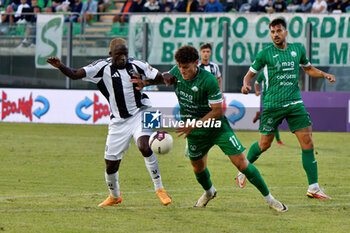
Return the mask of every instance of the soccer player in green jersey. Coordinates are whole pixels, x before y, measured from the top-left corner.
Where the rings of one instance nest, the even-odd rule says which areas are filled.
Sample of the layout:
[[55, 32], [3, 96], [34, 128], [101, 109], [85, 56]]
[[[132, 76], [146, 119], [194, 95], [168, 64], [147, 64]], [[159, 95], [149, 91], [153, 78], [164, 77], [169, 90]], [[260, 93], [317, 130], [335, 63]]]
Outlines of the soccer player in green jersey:
[[[260, 72], [254, 84], [254, 89], [256, 97], [257, 96], [261, 96], [261, 102], [263, 101], [264, 93], [266, 87], [265, 83], [265, 79], [266, 80], [263, 72]], [[283, 146], [284, 144], [281, 140], [278, 127], [277, 126], [275, 133], [277, 144]], [[261, 113], [262, 111], [260, 111], [256, 113], [256, 115], [253, 120], [253, 123], [255, 123], [258, 119], [261, 120]], [[262, 87], [262, 90], [260, 90], [260, 83]], [[261, 110], [262, 110], [262, 106], [261, 105]]]
[[[318, 179], [317, 164], [314, 154], [314, 148], [312, 138], [312, 124], [310, 120], [309, 115], [306, 111], [301, 97], [298, 84], [299, 70], [299, 64], [309, 76], [316, 78], [325, 78], [331, 83], [335, 83], [335, 76], [321, 71], [312, 66], [306, 56], [305, 51], [302, 46], [296, 44], [286, 43], [287, 32], [285, 19], [277, 18], [270, 22], [269, 27], [273, 44], [259, 52], [254, 62], [245, 76], [241, 90], [242, 94], [247, 94], [251, 89], [250, 83], [255, 74], [262, 69], [265, 75], [266, 81], [266, 89], [264, 93], [263, 106], [263, 111], [261, 120], [259, 141], [253, 143], [249, 150], [247, 158], [252, 163], [258, 159], [260, 155], [270, 147], [273, 140], [276, 129], [283, 119], [286, 119], [290, 129], [296, 136], [301, 146], [302, 152], [302, 161], [303, 167], [307, 175], [309, 185], [307, 193], [308, 198], [331, 199], [319, 188]], [[238, 184], [244, 184], [245, 176], [240, 173], [237, 178], [239, 180]]]
[[[176, 65], [169, 72], [163, 74], [163, 81], [168, 85], [173, 84], [179, 102], [181, 119], [185, 122], [184, 126], [177, 129], [178, 136], [184, 135], [187, 140], [186, 153], [189, 157], [194, 172], [198, 183], [202, 186], [205, 191], [195, 204], [194, 207], [205, 207], [209, 201], [216, 196], [216, 190], [212, 183], [207, 165], [208, 150], [215, 145], [218, 145], [231, 161], [261, 193], [270, 207], [280, 212], [287, 212], [287, 207], [272, 196], [257, 168], [248, 161], [242, 152], [246, 149], [241, 144], [235, 135], [223, 113], [222, 101], [222, 96], [216, 79], [214, 75], [198, 66], [199, 58], [198, 51], [192, 46], [186, 45], [179, 48], [175, 54]], [[149, 85], [155, 84], [155, 80], [142, 80], [138, 79], [131, 81], [138, 84], [140, 88]], [[192, 124], [186, 124], [189, 122], [195, 122]], [[209, 123], [205, 128], [206, 122]]]

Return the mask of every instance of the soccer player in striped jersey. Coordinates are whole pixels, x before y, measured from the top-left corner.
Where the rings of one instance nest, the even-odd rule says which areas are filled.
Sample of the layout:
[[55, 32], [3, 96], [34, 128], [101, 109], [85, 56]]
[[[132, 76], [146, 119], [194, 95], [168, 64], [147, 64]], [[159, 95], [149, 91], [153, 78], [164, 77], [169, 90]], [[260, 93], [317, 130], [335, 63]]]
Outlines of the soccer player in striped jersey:
[[218, 65], [210, 60], [210, 59], [212, 52], [212, 47], [210, 43], [205, 43], [200, 46], [200, 56], [199, 67], [213, 74], [216, 78], [218, 82], [221, 92], [222, 94], [222, 79], [220, 70]]
[[[202, 186], [205, 191], [195, 204], [194, 207], [205, 207], [216, 195], [216, 190], [212, 183], [207, 165], [208, 152], [214, 145], [218, 145], [231, 161], [248, 179], [261, 193], [264, 197], [269, 206], [279, 212], [283, 212], [287, 211], [287, 207], [272, 196], [269, 190], [257, 168], [248, 161], [243, 153], [245, 149], [237, 138], [223, 113], [222, 101], [222, 96], [217, 82], [215, 76], [208, 72], [198, 66], [199, 58], [198, 51], [192, 46], [186, 45], [179, 48], [175, 54], [176, 65], [167, 73], [163, 73], [164, 82], [168, 85], [173, 84], [179, 102], [181, 119], [185, 122], [184, 126], [177, 129], [178, 136], [184, 135], [187, 140], [186, 153], [189, 158], [198, 183]], [[153, 80], [131, 80], [138, 84], [140, 88], [149, 85], [155, 84]], [[206, 122], [216, 124], [209, 124], [205, 127]], [[194, 124], [187, 124], [190, 120]]]
[[65, 75], [74, 80], [81, 79], [95, 83], [101, 92], [108, 100], [111, 112], [111, 119], [109, 125], [108, 133], [104, 158], [106, 165], [105, 178], [110, 194], [108, 198], [103, 202], [98, 205], [102, 207], [116, 205], [122, 201], [118, 180], [119, 175], [118, 172], [120, 163], [124, 154], [127, 150], [133, 137], [137, 146], [144, 157], [145, 164], [153, 181], [156, 193], [162, 204], [165, 206], [173, 202], [166, 192], [162, 184], [157, 158], [150, 148], [148, 143], [149, 137], [152, 133], [152, 130], [145, 130], [142, 126], [142, 110], [149, 106], [149, 101], [147, 96], [136, 89], [137, 85], [130, 82], [132, 78], [156, 79], [163, 78], [157, 69], [151, 67], [145, 62], [139, 60], [128, 58], [128, 50], [126, 40], [119, 38], [111, 40], [109, 54], [111, 58], [97, 60], [89, 65], [77, 70], [67, 67], [56, 57], [51, 57], [47, 59], [48, 63], [57, 68]]
[[[335, 82], [334, 76], [317, 69], [311, 65], [302, 46], [298, 44], [287, 43], [286, 38], [288, 34], [287, 27], [285, 20], [281, 18], [276, 18], [269, 23], [270, 34], [273, 44], [263, 49], [258, 55], [245, 76], [241, 90], [242, 94], [248, 94], [251, 89], [251, 81], [255, 74], [262, 69], [266, 78], [263, 105], [263, 110], [260, 127], [260, 136], [259, 141], [254, 142], [250, 148], [247, 158], [252, 163], [258, 159], [260, 155], [270, 147], [273, 140], [275, 131], [284, 118], [286, 119], [290, 129], [296, 136], [300, 144], [302, 151], [302, 164], [307, 176], [309, 186], [307, 192], [307, 196], [311, 198], [326, 199], [331, 199], [319, 188], [317, 165], [314, 154], [314, 145], [312, 139], [312, 123], [301, 98], [298, 82], [299, 76], [299, 64], [309, 76], [316, 78], [325, 78], [331, 83]], [[244, 183], [245, 175], [239, 174], [237, 178], [239, 184]]]

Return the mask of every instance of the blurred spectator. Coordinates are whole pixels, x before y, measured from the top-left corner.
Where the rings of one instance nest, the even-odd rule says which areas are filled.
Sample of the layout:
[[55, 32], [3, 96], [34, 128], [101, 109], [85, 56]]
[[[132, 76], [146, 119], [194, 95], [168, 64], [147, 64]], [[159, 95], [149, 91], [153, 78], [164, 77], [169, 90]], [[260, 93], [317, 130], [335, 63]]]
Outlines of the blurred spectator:
[[111, 6], [111, 0], [98, 0], [98, 12], [103, 12]]
[[349, 6], [350, 6], [349, 0], [343, 0], [343, 2], [341, 4], [341, 10], [342, 12], [346, 12], [350, 10]]
[[327, 3], [323, 0], [315, 0], [315, 1], [312, 6], [311, 12], [314, 13], [327, 13]]
[[[20, 1], [21, 3], [18, 7], [16, 12], [14, 16], [14, 21], [18, 23], [25, 23], [26, 21], [26, 19], [30, 19], [30, 16], [26, 16], [21, 13], [24, 12], [22, 13], [27, 12], [29, 12], [27, 11], [31, 8], [30, 6], [27, 2], [27, 0], [22, 0]], [[26, 8], [27, 8], [27, 10], [23, 10]]]
[[146, 2], [146, 0], [134, 0], [132, 5], [130, 13], [131, 12], [143, 12], [144, 6], [144, 5]]
[[[1, 22], [10, 23], [16, 22], [19, 19], [15, 19], [13, 13], [17, 11], [18, 7], [22, 4], [21, 1], [22, 0], [10, 0], [8, 3], [7, 8], [6, 6], [5, 12], [1, 17]], [[30, 0], [26, 0], [26, 2], [24, 2], [30, 6], [31, 5], [31, 1]]]
[[274, 12], [273, 5], [273, 0], [269, 0], [268, 3], [269, 4], [265, 6], [265, 12], [270, 14]]
[[83, 20], [85, 19], [86, 21], [84, 22], [90, 23], [90, 21], [94, 18], [97, 11], [98, 6], [96, 1], [94, 0], [88, 0], [84, 2], [81, 10], [80, 15], [77, 20], [79, 22], [85, 21]]
[[172, 1], [173, 0], [163, 0], [163, 3], [160, 4], [160, 11], [163, 12], [169, 12], [173, 11], [174, 5]]
[[226, 12], [231, 12], [234, 6], [234, 0], [227, 0], [225, 6], [224, 7]]
[[[35, 22], [36, 24], [37, 14], [41, 12], [42, 10], [40, 6], [38, 6], [38, 0], [32, 0], [31, 3], [31, 7], [27, 8], [23, 8], [23, 12], [31, 13], [35, 13], [34, 14], [26, 16], [26, 20], [27, 22], [25, 32], [24, 39], [17, 48], [30, 47], [34, 47], [35, 45], [35, 41], [36, 27]], [[33, 40], [29, 38], [30, 34], [34, 38]]]
[[0, 4], [0, 8], [4, 8], [5, 6], [5, 4], [6, 0], [1, 0]]
[[258, 11], [261, 12], [267, 12], [266, 7], [271, 7], [273, 6], [269, 4], [269, 0], [259, 0], [258, 7], [259, 7]]
[[78, 18], [79, 18], [82, 7], [83, 3], [82, 5], [82, 0], [75, 0], [71, 10], [71, 14], [65, 17], [65, 22], [77, 22]]
[[147, 12], [160, 12], [160, 5], [158, 1], [156, 0], [147, 0], [147, 1], [144, 5], [144, 11]]
[[273, 6], [272, 4], [273, 12], [287, 12], [287, 5], [285, 1], [281, 0], [276, 0], [273, 4]]
[[185, 0], [184, 3], [185, 7], [185, 11], [186, 13], [193, 12], [198, 12], [199, 10], [199, 4], [197, 0]]
[[250, 3], [250, 7], [249, 11], [252, 12], [258, 12], [259, 10], [259, 0], [251, 0]]
[[72, 9], [74, 4], [74, 0], [66, 0], [61, 3], [63, 4], [58, 5], [55, 10], [57, 11], [61, 11], [61, 12], [65, 13]]
[[133, 12], [132, 8], [133, 6], [133, 0], [126, 0], [121, 10], [121, 14], [114, 16], [113, 20], [113, 24], [114, 23], [118, 22], [123, 25], [124, 23], [128, 21], [128, 14], [129, 12]]
[[333, 12], [335, 10], [341, 11], [341, 2], [342, 4], [341, 0], [331, 0], [327, 2], [327, 8], [329, 12]]
[[288, 4], [287, 9], [288, 12], [295, 12], [299, 9], [302, 2], [302, 0], [290, 0], [292, 1]]
[[311, 12], [312, 6], [312, 2], [311, 4], [310, 0], [302, 0], [302, 2], [298, 11], [297, 9], [297, 12], [307, 13]]
[[233, 6], [235, 10], [241, 13], [243, 13], [249, 10], [250, 7], [247, 0], [235, 0], [234, 2], [234, 6]]
[[174, 4], [174, 7], [173, 12], [185, 12], [185, 5], [183, 1], [181, 0], [173, 0]]
[[204, 12], [206, 6], [208, 2], [206, 1], [208, 0], [199, 0], [199, 4], [198, 9], [199, 12]]
[[224, 11], [223, 6], [218, 0], [208, 0], [208, 4], [207, 4], [205, 9], [204, 12], [222, 12]]

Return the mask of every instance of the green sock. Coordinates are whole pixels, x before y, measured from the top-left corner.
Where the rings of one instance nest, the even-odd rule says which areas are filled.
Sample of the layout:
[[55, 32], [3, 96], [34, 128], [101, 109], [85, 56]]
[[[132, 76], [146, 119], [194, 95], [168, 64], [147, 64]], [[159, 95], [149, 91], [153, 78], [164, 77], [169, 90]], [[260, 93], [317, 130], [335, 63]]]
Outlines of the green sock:
[[309, 185], [316, 183], [318, 183], [318, 175], [317, 162], [315, 159], [314, 153], [314, 149], [308, 149], [306, 150], [302, 150], [302, 161], [303, 167], [307, 175]]
[[279, 131], [280, 130], [276, 129], [275, 136], [278, 143], [281, 139], [280, 138]]
[[212, 186], [212, 182], [211, 182], [209, 170], [206, 168], [205, 170], [197, 174], [195, 173], [196, 178], [199, 184], [200, 183], [204, 189], [205, 190], [209, 190]]
[[243, 171], [241, 171], [254, 186], [260, 191], [263, 196], [267, 196], [270, 192], [259, 171], [253, 164], [249, 163], [248, 167]]
[[253, 143], [250, 148], [248, 153], [247, 158], [250, 163], [254, 163], [260, 156], [262, 152], [259, 147], [258, 142], [259, 141], [257, 141]]

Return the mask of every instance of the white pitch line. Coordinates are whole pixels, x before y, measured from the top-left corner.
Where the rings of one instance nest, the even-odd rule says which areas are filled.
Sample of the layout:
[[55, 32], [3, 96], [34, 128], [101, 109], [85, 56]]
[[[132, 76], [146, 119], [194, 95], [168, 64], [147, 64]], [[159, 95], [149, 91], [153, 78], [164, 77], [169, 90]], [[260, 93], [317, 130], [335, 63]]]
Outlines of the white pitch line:
[[[100, 195], [98, 196], [106, 195], [108, 194], [107, 190], [106, 192], [100, 193], [90, 193], [70, 194], [60, 193], [56, 194], [52, 193], [52, 194], [30, 195], [26, 195], [6, 196], [0, 197], [0, 201], [3, 200], [13, 199], [26, 198], [34, 198], [55, 197], [68, 197], [87, 196]], [[198, 187], [197, 188], [193, 188], [189, 189], [190, 188], [176, 189], [167, 189], [168, 192], [177, 192], [198, 191], [202, 191], [202, 189]], [[281, 190], [290, 189], [305, 189], [308, 187], [298, 186], [286, 186], [284, 187], [269, 187], [270, 190], [281, 189]], [[130, 194], [151, 193], [156, 191], [150, 190], [131, 191], [125, 192], [121, 192], [124, 194]], [[224, 191], [239, 191], [241, 190], [236, 187], [225, 187], [221, 188], [217, 188], [217, 192]], [[350, 186], [339, 186], [335, 187], [327, 187], [327, 190], [334, 189], [350, 189]], [[247, 187], [243, 189], [245, 190], [255, 190], [255, 187], [251, 186], [253, 187]], [[342, 196], [350, 196], [345, 194], [346, 195], [339, 195]]]

